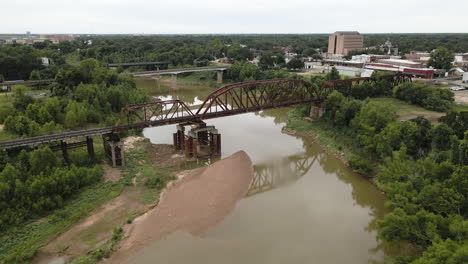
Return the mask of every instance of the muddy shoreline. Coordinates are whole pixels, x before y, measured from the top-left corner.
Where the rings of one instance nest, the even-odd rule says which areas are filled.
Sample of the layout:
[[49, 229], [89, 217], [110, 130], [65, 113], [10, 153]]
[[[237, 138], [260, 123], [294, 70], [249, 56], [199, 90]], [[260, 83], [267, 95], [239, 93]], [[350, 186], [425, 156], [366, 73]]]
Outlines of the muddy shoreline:
[[177, 175], [178, 179], [170, 183], [163, 192], [157, 206], [135, 219], [132, 224], [125, 227], [125, 237], [109, 258], [102, 262], [107, 263], [129, 263], [142, 250], [152, 243], [156, 242], [177, 231], [187, 232], [194, 236], [200, 235], [210, 228], [219, 224], [234, 208], [237, 202], [245, 196], [254, 173], [252, 163], [246, 152], [240, 151], [229, 157], [205, 167], [181, 172]]

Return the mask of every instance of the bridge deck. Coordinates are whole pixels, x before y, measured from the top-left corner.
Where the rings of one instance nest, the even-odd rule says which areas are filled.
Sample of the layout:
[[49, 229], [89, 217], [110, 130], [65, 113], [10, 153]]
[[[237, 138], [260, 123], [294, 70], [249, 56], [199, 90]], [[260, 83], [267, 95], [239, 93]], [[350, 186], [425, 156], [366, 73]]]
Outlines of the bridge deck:
[[29, 81], [20, 80], [8, 81], [0, 82], [0, 86], [7, 85], [5, 86], [22, 85], [31, 85], [46, 84], [50, 83], [54, 81], [54, 79], [46, 79], [44, 80], [27, 80]]
[[211, 71], [222, 71], [227, 69], [229, 67], [223, 66], [209, 66], [207, 67], [186, 68], [174, 69], [173, 69], [154, 71], [135, 72], [129, 73], [129, 74], [133, 76], [149, 76], [158, 75], [175, 74], [186, 73], [190, 72]]
[[136, 62], [118, 63], [110, 63], [106, 65], [109, 67], [116, 67], [120, 66], [124, 67], [137, 66], [156, 65], [166, 65], [170, 63], [167, 61], [161, 61], [159, 62]]

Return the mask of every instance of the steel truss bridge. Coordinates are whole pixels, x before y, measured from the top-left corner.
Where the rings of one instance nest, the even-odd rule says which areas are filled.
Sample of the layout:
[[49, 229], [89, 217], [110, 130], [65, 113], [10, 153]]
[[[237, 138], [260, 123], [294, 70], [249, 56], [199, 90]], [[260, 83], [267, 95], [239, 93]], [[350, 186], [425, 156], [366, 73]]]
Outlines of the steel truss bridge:
[[[322, 103], [333, 90], [350, 87], [355, 83], [370, 82], [376, 82], [371, 78], [359, 78], [327, 82], [320, 88], [304, 80], [292, 79], [278, 79], [237, 83], [225, 86], [213, 91], [197, 109], [192, 109], [185, 102], [178, 100], [155, 101], [147, 103], [128, 105], [124, 108], [129, 124], [117, 126], [67, 132], [27, 138], [23, 138], [0, 142], [0, 147], [6, 149], [30, 146], [73, 139], [81, 137], [114, 134], [119, 132], [173, 124], [196, 124], [208, 119], [234, 115], [270, 109], [310, 103]], [[401, 74], [386, 77], [393, 85], [412, 80], [409, 76]]]

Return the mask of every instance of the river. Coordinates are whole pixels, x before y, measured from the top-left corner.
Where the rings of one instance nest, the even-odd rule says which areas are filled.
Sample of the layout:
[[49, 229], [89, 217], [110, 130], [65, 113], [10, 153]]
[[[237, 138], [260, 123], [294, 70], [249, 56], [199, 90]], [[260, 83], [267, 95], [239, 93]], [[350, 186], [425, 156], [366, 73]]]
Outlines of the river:
[[[222, 223], [197, 238], [182, 232], [174, 233], [165, 239], [147, 246], [133, 263], [193, 263], [198, 264], [217, 263], [286, 263], [349, 264], [382, 263], [386, 256], [395, 254], [389, 248], [376, 239], [376, 220], [381, 219], [385, 212], [384, 203], [386, 197], [367, 180], [354, 173], [339, 160], [323, 151], [319, 145], [306, 138], [287, 135], [281, 132], [287, 121], [287, 109], [272, 110], [208, 120], [206, 124], [216, 126], [222, 137], [222, 157], [226, 157], [240, 150], [244, 150], [251, 158], [254, 164], [257, 180], [262, 180], [257, 189], [252, 188], [247, 196], [239, 202], [234, 210]], [[198, 104], [215, 88], [204, 84], [179, 82], [176, 91], [164, 82], [151, 79], [139, 79], [136, 85], [150, 89], [152, 95], [165, 99], [176, 98], [192, 104]], [[145, 129], [144, 134], [152, 143], [171, 144], [175, 126], [166, 126]]]

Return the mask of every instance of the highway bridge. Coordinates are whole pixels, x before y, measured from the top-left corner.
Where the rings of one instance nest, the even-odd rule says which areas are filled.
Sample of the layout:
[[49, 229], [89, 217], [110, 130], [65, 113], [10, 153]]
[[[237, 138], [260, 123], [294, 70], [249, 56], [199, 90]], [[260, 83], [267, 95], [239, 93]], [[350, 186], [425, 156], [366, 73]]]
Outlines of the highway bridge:
[[178, 74], [185, 73], [199, 72], [210, 71], [216, 71], [217, 73], [217, 81], [218, 83], [222, 83], [223, 77], [223, 72], [229, 68], [226, 66], [207, 66], [205, 67], [183, 68], [152, 71], [137, 72], [127, 73], [130, 75], [134, 77], [145, 77], [163, 75], [172, 75], [172, 80], [176, 82], [177, 76]]
[[127, 68], [125, 67], [140, 66], [145, 66], [148, 70], [151, 68], [159, 70], [159, 69], [161, 66], [168, 67], [166, 66], [170, 63], [167, 61], [155, 61], [151, 62], [135, 62], [115, 63], [111, 63], [107, 64], [107, 67], [122, 67]]

